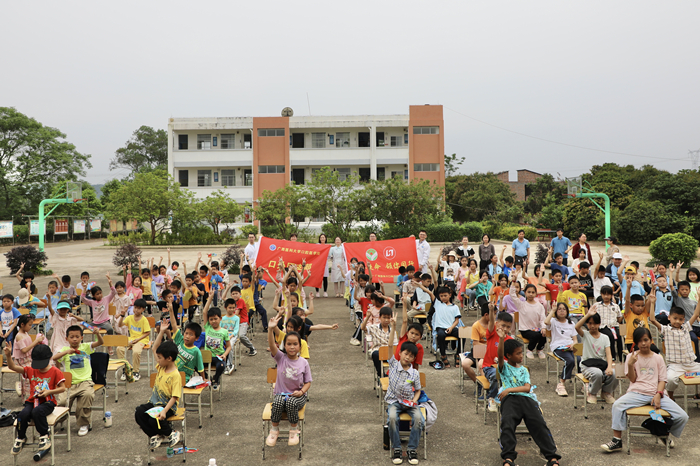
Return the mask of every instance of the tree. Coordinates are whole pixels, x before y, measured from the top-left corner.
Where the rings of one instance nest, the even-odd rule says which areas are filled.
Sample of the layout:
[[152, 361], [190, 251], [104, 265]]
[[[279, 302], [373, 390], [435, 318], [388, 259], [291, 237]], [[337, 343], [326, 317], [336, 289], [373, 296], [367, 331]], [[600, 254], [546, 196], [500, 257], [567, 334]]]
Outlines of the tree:
[[314, 173], [311, 182], [299, 187], [305, 205], [312, 207], [313, 213], [309, 212], [307, 216], [323, 217], [326, 222], [334, 225], [337, 231], [342, 231], [346, 236], [350, 231], [354, 223], [359, 219], [366, 205], [363, 201], [364, 196], [359, 196], [362, 190], [356, 188], [359, 178], [355, 175], [351, 175], [344, 180], [340, 179], [339, 172], [328, 167], [324, 167]]
[[66, 135], [55, 128], [48, 127], [12, 108], [0, 107], [0, 218], [6, 218], [23, 213], [37, 214], [39, 202], [49, 195], [52, 187], [60, 181], [74, 181], [79, 176], [85, 176], [85, 169], [93, 167], [90, 163], [90, 155], [79, 153], [73, 144], [65, 141]]
[[242, 216], [244, 212], [244, 207], [235, 202], [228, 194], [218, 190], [205, 198], [195, 202], [194, 208], [198, 216], [213, 229], [215, 234], [219, 236], [219, 224], [234, 223], [238, 217]]
[[116, 179], [110, 180], [102, 186], [100, 200], [104, 208], [108, 205], [110, 201], [111, 195], [119, 189], [124, 183], [124, 181]]
[[665, 205], [659, 201], [650, 201], [639, 199], [633, 201], [620, 215], [616, 220], [618, 234], [620, 242], [624, 244], [648, 245], [655, 239], [664, 234], [684, 232], [686, 225], [684, 218], [673, 212], [669, 212]]
[[151, 232], [151, 244], [155, 244], [155, 240], [170, 223], [170, 217], [186, 217], [193, 213], [189, 210], [193, 194], [189, 191], [181, 190], [179, 183], [175, 183], [170, 176], [163, 171], [156, 171], [136, 174], [133, 180], [123, 183], [121, 187], [110, 195], [110, 199], [106, 209], [106, 217], [121, 220], [135, 219], [139, 222], [145, 222], [149, 224]]
[[533, 183], [527, 184], [525, 188], [527, 195], [523, 207], [525, 212], [534, 214], [538, 213], [547, 205], [546, 201], [559, 205], [565, 204], [566, 185], [555, 180], [551, 174], [544, 174]]
[[134, 173], [138, 173], [144, 171], [163, 169], [167, 167], [167, 148], [168, 140], [166, 130], [157, 130], [148, 126], [142, 126], [133, 133], [131, 138], [126, 142], [125, 146], [116, 150], [114, 158], [110, 162], [110, 170], [121, 168], [125, 168], [129, 169]]
[[480, 221], [503, 210], [507, 210], [517, 204], [515, 195], [507, 184], [499, 180], [493, 172], [486, 173], [476, 173], [469, 175], [460, 175], [448, 178], [446, 184], [447, 203], [452, 207], [454, 221]]
[[[287, 185], [275, 191], [264, 190], [257, 204], [254, 208], [254, 217], [261, 222], [262, 226], [274, 227], [281, 238], [288, 239], [290, 235], [298, 230], [298, 225], [292, 225], [288, 220], [296, 215], [297, 220], [306, 213], [307, 203], [301, 199], [300, 192], [297, 186], [293, 185]], [[298, 213], [294, 211], [298, 209]]]
[[465, 162], [466, 158], [463, 156], [457, 159], [456, 153], [449, 155], [445, 154], [444, 158], [445, 174], [446, 177], [457, 175], [460, 166]]
[[[416, 234], [418, 230], [426, 225], [447, 221], [448, 217], [445, 211], [445, 206], [443, 188], [435, 183], [427, 180], [413, 180], [407, 184], [400, 176], [384, 181], [374, 181], [366, 187], [365, 191], [361, 196], [361, 205], [371, 209], [374, 219], [385, 224], [388, 230], [395, 229], [403, 235], [412, 233]], [[370, 206], [365, 205], [367, 200], [371, 200], [374, 205]]]

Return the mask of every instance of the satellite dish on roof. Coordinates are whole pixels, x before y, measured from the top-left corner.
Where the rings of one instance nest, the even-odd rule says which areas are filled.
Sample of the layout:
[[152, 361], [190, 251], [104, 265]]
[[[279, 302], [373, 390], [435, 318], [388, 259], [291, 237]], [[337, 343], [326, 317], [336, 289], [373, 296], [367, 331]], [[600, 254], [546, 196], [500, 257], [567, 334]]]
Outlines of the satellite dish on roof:
[[282, 110], [281, 115], [284, 117], [292, 117], [293, 115], [293, 109], [290, 107], [286, 107]]

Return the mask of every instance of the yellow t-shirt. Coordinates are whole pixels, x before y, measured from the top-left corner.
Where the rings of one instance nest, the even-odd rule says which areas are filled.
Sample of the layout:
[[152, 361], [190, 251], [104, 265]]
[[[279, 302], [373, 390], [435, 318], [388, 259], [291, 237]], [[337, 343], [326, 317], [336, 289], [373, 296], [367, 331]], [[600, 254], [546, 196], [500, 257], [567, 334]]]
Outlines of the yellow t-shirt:
[[143, 296], [148, 296], [152, 294], [152, 280], [153, 279], [150, 278], [146, 279], [142, 279], [142, 285], [141, 287], [143, 291]]
[[[309, 359], [310, 357], [308, 349], [308, 346], [306, 341], [302, 339], [301, 342], [301, 347], [300, 356], [305, 359]], [[286, 335], [286, 333], [282, 331], [280, 331], [277, 337], [276, 341], [278, 345], [282, 345], [282, 341], [283, 342]]]
[[241, 289], [241, 297], [244, 301], [249, 311], [255, 310], [254, 293], [254, 289], [250, 286], [247, 288]]
[[649, 329], [649, 322], [648, 324], [649, 313], [645, 310], [640, 314], [634, 314], [630, 309], [624, 313], [624, 315], [626, 326], [625, 344], [633, 344], [633, 333], [635, 329], [642, 327]]
[[585, 294], [581, 292], [575, 293], [571, 290], [567, 290], [563, 292], [558, 294], [557, 298], [557, 302], [562, 302], [567, 304], [569, 308], [570, 313], [580, 315], [584, 313], [584, 308], [587, 304], [587, 298]]
[[478, 343], [487, 344], [487, 329], [483, 327], [479, 321], [477, 321], [472, 325], [471, 338], [474, 343]]
[[132, 341], [150, 333], [150, 327], [148, 319], [143, 315], [137, 322], [132, 314], [123, 319], [122, 324], [128, 328], [129, 332], [129, 336]]
[[166, 406], [172, 397], [176, 397], [178, 399], [172, 409], [177, 410], [179, 402], [182, 396], [182, 381], [180, 372], [176, 369], [168, 373], [166, 373], [163, 367], [159, 365], [156, 365], [157, 374], [155, 380], [151, 397], [149, 401], [155, 406]]

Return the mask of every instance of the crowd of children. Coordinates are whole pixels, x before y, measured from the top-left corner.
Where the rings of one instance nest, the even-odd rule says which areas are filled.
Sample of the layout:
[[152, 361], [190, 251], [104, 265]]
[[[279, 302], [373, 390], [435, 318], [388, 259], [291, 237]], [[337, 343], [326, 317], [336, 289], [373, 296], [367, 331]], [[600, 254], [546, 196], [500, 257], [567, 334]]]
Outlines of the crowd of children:
[[[418, 464], [417, 445], [426, 421], [417, 405], [422, 393], [419, 371], [425, 359], [423, 342], [432, 341], [439, 368], [451, 368], [448, 352], [454, 351], [454, 366], [461, 366], [472, 381], [481, 371], [490, 384], [480, 396], [487, 400], [487, 410], [501, 414], [500, 440], [504, 465], [516, 460], [515, 428], [522, 420], [550, 466], [561, 458], [539, 407], [524, 360], [546, 360], [546, 346], [563, 365], [555, 391], [558, 396], [568, 396], [567, 384], [578, 370], [585, 377], [584, 402], [597, 403], [598, 397], [612, 405], [613, 440], [600, 447], [607, 452], [621, 450], [626, 409], [649, 404], [667, 411], [672, 419], [670, 433], [679, 438], [688, 418], [673, 400], [682, 374], [700, 371], [698, 352], [700, 271], [693, 268], [679, 281], [680, 264], [661, 264], [647, 271], [616, 251], [604, 267], [602, 251], [591, 273], [592, 253], [587, 243], [576, 248], [577, 257], [569, 267], [568, 255], [575, 248], [558, 233], [543, 264], [536, 264], [528, 277], [529, 243], [520, 235], [513, 243], [513, 256], [504, 257], [506, 245], [498, 256], [486, 235], [478, 264], [466, 237], [458, 252], [446, 250], [435, 267], [426, 260], [417, 271], [413, 265], [402, 266], [395, 280], [403, 316], [399, 327], [393, 300], [372, 277], [372, 264], [351, 258], [347, 269], [339, 237], [330, 257], [330, 276], [336, 297], [345, 297], [357, 326], [350, 343], [369, 353], [377, 379], [389, 378], [385, 397], [392, 462], [403, 463], [398, 416], [409, 413], [411, 424], [406, 456], [410, 464]], [[306, 405], [312, 380], [308, 339], [313, 330], [337, 330], [338, 325], [314, 325], [309, 318], [314, 312], [314, 294], [303, 291], [309, 270], [280, 262], [276, 276], [255, 264], [254, 247], [241, 256], [240, 275], [234, 277], [216, 260], [203, 261], [201, 253], [189, 274], [185, 262], [172, 261], [168, 250], [168, 265], [138, 258], [136, 274], [126, 265], [123, 279], [114, 283], [107, 273], [108, 290], [100, 288], [85, 271], [74, 286], [69, 275], [54, 275], [41, 299], [31, 272], [17, 272], [20, 287], [16, 298], [8, 294], [2, 297], [0, 342], [4, 342], [8, 368], [23, 375], [19, 390], [25, 400], [12, 453], [17, 455], [25, 445], [28, 420], [33, 420], [40, 435], [39, 449], [51, 448], [45, 419], [55, 407], [75, 404], [79, 437], [89, 433], [94, 396], [92, 355], [103, 343], [102, 333], [127, 335], [128, 346], [116, 348], [116, 358], [124, 361], [128, 350], [132, 352], [133, 381], [139, 381], [142, 351], [149, 346], [157, 364], [151, 399], [135, 408], [135, 421], [149, 438], [150, 447], [178, 445], [182, 437], [166, 420], [183, 406], [181, 371], [186, 382], [196, 377], [209, 378], [213, 391], [220, 390], [221, 377], [235, 370], [235, 345], [244, 345], [250, 357], [259, 354], [249, 335], [253, 313], [260, 319], [277, 372], [271, 411], [272, 427], [265, 443], [275, 446], [283, 413], [291, 423], [288, 444], [299, 443], [299, 412]], [[475, 309], [480, 315], [471, 328], [471, 345], [485, 345], [483, 359], [463, 347], [459, 332], [465, 312]], [[274, 287], [273, 316], [269, 320], [261, 295], [268, 282]], [[616, 400], [614, 395], [621, 369], [632, 382], [626, 394]], [[32, 338], [30, 334], [35, 317], [44, 317], [42, 331]], [[212, 352], [211, 369], [204, 366], [201, 350]], [[95, 335], [93, 343], [82, 342], [86, 325]], [[62, 370], [71, 373], [71, 386], [66, 388]], [[380, 360], [381, 347], [389, 347], [388, 360]], [[148, 317], [160, 317], [153, 330]], [[658, 354], [663, 340], [666, 361]], [[659, 330], [656, 345], [650, 327]], [[203, 326], [194, 321], [201, 312]], [[121, 380], [131, 379], [125, 369]], [[428, 236], [421, 232], [421, 246]]]

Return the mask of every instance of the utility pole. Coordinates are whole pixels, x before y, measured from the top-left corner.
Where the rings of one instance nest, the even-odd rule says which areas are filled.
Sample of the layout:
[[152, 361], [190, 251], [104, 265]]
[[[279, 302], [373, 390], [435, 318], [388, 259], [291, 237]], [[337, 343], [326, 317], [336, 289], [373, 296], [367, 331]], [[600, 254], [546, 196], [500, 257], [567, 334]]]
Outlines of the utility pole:
[[691, 160], [692, 168], [693, 170], [697, 170], [698, 168], [699, 163], [700, 159], [700, 149], [696, 150], [689, 150], [689, 156]]

